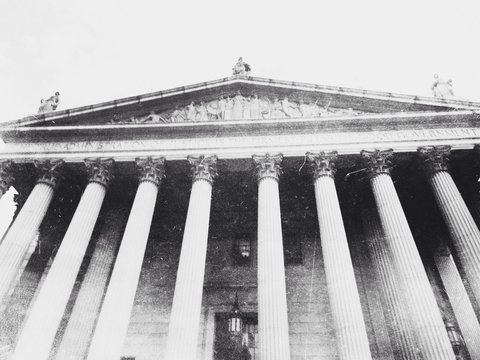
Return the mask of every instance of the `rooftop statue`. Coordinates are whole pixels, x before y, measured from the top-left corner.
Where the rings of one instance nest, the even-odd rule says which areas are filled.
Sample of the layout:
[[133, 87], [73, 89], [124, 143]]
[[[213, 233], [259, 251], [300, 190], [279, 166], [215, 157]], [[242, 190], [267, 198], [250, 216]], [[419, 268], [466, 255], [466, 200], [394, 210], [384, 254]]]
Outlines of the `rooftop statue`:
[[59, 102], [60, 98], [58, 97], [60, 96], [59, 92], [55, 92], [55, 95], [47, 99], [41, 99], [41, 104], [38, 110], [38, 113], [44, 113], [54, 111], [57, 109]]
[[244, 62], [242, 58], [243, 57], [240, 57], [232, 70], [233, 70], [233, 75], [247, 75], [250, 73], [251, 69], [250, 65]]
[[434, 97], [443, 98], [452, 98], [454, 97], [453, 88], [453, 81], [450, 79], [446, 81], [440, 79], [438, 74], [434, 74], [434, 81], [431, 87], [432, 92]]

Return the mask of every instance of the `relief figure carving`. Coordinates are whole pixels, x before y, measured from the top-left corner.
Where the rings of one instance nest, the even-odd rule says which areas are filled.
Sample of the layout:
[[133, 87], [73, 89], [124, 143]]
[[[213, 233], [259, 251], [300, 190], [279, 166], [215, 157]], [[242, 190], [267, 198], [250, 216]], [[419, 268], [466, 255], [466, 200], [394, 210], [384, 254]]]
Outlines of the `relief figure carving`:
[[167, 123], [219, 121], [228, 120], [249, 120], [318, 117], [334, 115], [344, 115], [349, 116], [362, 114], [362, 112], [351, 109], [342, 109], [330, 107], [330, 102], [320, 106], [318, 98], [315, 102], [309, 102], [303, 99], [293, 100], [286, 96], [281, 99], [274, 97], [270, 99], [266, 96], [259, 97], [256, 93], [244, 97], [239, 90], [234, 94], [222, 95], [217, 99], [209, 100], [201, 100], [197, 103], [193, 101], [183, 106], [178, 105], [172, 110], [153, 110], [144, 115], [138, 116], [133, 116], [127, 119], [120, 120], [116, 118], [110, 120], [109, 124], [144, 124]]

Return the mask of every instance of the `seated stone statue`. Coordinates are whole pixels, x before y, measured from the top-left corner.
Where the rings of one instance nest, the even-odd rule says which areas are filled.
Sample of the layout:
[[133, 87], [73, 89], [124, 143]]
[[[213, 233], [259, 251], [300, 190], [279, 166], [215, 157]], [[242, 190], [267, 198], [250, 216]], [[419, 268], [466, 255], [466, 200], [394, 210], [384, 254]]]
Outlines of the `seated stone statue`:
[[445, 98], [452, 98], [454, 97], [453, 88], [453, 83], [451, 79], [445, 81], [441, 79], [440, 79], [438, 74], [434, 74], [434, 81], [431, 88], [434, 97]]
[[250, 73], [251, 69], [250, 65], [249, 65], [243, 61], [242, 57], [240, 57], [232, 70], [233, 70], [233, 75], [247, 75]]
[[55, 92], [55, 95], [47, 99], [41, 99], [41, 104], [38, 110], [38, 113], [44, 113], [48, 112], [55, 111], [58, 106], [59, 102], [59, 92]]

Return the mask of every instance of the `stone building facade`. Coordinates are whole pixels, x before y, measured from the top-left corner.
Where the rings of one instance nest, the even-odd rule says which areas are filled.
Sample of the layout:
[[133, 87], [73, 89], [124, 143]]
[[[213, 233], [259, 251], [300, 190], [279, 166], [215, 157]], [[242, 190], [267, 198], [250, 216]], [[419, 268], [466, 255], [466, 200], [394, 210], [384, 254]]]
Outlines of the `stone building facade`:
[[[234, 359], [480, 359], [480, 246], [478, 185], [480, 130], [480, 104], [452, 99], [446, 100], [263, 79], [241, 74], [215, 81], [78, 108], [35, 115], [1, 125], [0, 136], [4, 142], [0, 177], [2, 194], [12, 185], [19, 191], [17, 214], [0, 244], [0, 348], [5, 359], [116, 359], [203, 359], [207, 360]], [[242, 324], [232, 332], [228, 324], [235, 314]], [[235, 303], [239, 312], [231, 313]]]

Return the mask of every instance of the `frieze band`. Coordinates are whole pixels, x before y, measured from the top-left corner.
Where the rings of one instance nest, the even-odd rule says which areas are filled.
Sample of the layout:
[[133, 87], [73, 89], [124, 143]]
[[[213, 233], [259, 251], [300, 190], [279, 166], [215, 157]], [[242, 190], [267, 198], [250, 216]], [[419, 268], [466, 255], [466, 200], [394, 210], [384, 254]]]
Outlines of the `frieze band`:
[[[474, 128], [465, 128], [461, 129], [432, 129], [361, 132], [350, 133], [344, 132], [310, 134], [268, 135], [269, 136], [258, 135], [250, 137], [242, 136], [215, 137], [186, 139], [151, 139], [116, 141], [90, 141], [47, 143], [36, 142], [14, 143], [6, 143], [4, 150], [4, 156], [13, 160], [32, 158], [33, 153], [37, 158], [40, 154], [46, 158], [57, 158], [74, 159], [74, 161], [82, 161], [86, 157], [90, 157], [123, 155], [131, 161], [140, 155], [128, 153], [142, 151], [143, 156], [148, 156], [148, 151], [162, 152], [162, 155], [167, 156], [171, 153], [175, 152], [175, 159], [180, 159], [192, 153], [217, 153], [222, 149], [234, 146], [242, 155], [252, 147], [283, 147], [285, 154], [289, 153], [288, 149], [298, 144], [310, 144], [309, 147], [324, 147], [335, 144], [335, 149], [344, 153], [356, 153], [363, 148], [373, 147], [380, 142], [385, 143], [385, 147], [394, 148], [398, 151], [412, 151], [416, 144], [423, 142], [450, 144], [456, 148], [466, 149], [480, 142], [480, 129]], [[303, 155], [309, 149], [307, 148], [299, 153]], [[231, 157], [235, 157], [237, 153], [230, 153]]]

